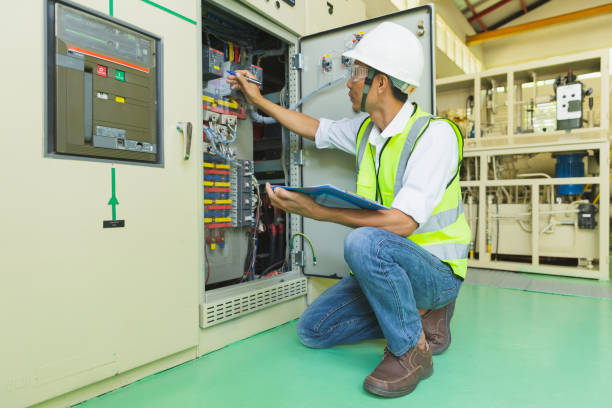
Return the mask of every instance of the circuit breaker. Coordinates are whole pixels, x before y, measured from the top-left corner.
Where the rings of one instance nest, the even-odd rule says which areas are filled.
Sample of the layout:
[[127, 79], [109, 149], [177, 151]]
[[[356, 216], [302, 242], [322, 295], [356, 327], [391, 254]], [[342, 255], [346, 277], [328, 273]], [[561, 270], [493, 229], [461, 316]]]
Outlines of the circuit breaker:
[[57, 2], [49, 2], [48, 56], [49, 60], [48, 85], [48, 153], [138, 162], [159, 163], [161, 137], [159, 87], [160, 82], [159, 63], [159, 39], [139, 30], [116, 23], [107, 17]]

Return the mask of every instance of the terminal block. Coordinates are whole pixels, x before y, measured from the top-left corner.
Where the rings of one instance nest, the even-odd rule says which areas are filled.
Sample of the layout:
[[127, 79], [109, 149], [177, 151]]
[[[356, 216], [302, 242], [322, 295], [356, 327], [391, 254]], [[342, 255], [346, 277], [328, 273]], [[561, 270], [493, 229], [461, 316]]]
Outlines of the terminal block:
[[237, 160], [231, 169], [231, 189], [232, 209], [231, 213], [232, 223], [233, 227], [251, 227], [255, 226], [255, 213], [257, 205], [256, 198], [253, 191], [255, 187], [253, 183], [254, 165], [252, 161], [248, 160]]
[[220, 157], [205, 154], [203, 163], [204, 171], [204, 206], [205, 210], [204, 217], [205, 229], [219, 229], [231, 227], [233, 226], [231, 215], [233, 204], [231, 194], [231, 165], [224, 159]]
[[234, 160], [230, 163], [221, 157], [204, 154], [204, 203], [205, 211], [204, 218], [205, 228], [217, 230], [225, 228], [248, 227], [255, 227], [255, 214], [257, 207], [257, 199], [254, 193], [255, 187], [253, 183], [254, 165], [251, 160]]

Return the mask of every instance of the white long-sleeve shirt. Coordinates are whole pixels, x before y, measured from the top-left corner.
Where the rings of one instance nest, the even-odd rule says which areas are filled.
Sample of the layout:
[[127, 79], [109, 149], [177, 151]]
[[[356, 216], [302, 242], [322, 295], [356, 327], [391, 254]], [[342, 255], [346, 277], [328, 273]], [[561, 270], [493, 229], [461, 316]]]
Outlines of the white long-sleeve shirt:
[[[452, 127], [445, 121], [432, 121], [417, 143], [404, 171], [402, 187], [392, 202], [392, 207], [397, 209], [410, 216], [421, 225], [425, 223], [441, 200], [447, 186], [454, 176], [458, 163], [458, 143]], [[316, 148], [336, 148], [353, 155], [356, 155], [356, 139], [360, 126], [367, 117], [368, 113], [363, 113], [354, 118], [338, 120], [321, 119], [315, 137]], [[387, 139], [400, 133], [413, 113], [414, 107], [411, 102], [406, 102], [398, 113], [386, 128], [382, 131], [374, 124], [368, 140], [376, 149], [375, 166], [378, 171], [380, 154]]]

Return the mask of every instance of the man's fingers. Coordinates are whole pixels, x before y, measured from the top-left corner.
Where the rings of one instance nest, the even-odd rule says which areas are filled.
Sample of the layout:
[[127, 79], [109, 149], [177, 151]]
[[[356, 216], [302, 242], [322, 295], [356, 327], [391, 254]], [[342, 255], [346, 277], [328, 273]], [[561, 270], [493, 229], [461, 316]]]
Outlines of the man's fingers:
[[272, 189], [270, 183], [266, 183], [266, 191], [271, 202], [273, 206], [278, 207], [280, 204], [277, 194], [280, 189]]
[[234, 71], [238, 74], [237, 77], [249, 77], [252, 79], [256, 79], [256, 78], [250, 71], [244, 70], [243, 70]]
[[270, 197], [275, 196], [275, 192], [272, 188], [269, 182], [267, 182], [265, 186], [266, 190], [267, 193]]

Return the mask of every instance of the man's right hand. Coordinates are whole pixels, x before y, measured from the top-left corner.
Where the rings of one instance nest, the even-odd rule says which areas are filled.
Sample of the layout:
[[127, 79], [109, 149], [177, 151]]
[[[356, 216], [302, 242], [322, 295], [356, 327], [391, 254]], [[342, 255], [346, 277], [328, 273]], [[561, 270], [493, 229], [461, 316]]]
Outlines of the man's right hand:
[[257, 106], [259, 106], [258, 102], [262, 97], [259, 87], [257, 85], [247, 81], [244, 77], [249, 77], [253, 79], [257, 79], [251, 72], [244, 70], [238, 70], [235, 75], [228, 75], [227, 79], [227, 83], [231, 84], [231, 90], [239, 89], [243, 94], [247, 100], [248, 103]]
[[319, 121], [305, 114], [284, 108], [270, 101], [263, 97], [257, 85], [247, 81], [246, 77], [256, 79], [249, 71], [243, 70], [238, 70], [235, 75], [228, 75], [227, 79], [227, 83], [231, 84], [231, 89], [240, 89], [249, 104], [253, 105], [267, 115], [274, 118], [284, 127], [297, 134], [314, 141], [317, 130], [319, 125]]

